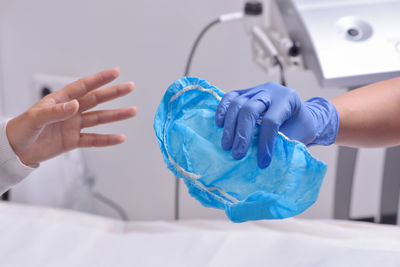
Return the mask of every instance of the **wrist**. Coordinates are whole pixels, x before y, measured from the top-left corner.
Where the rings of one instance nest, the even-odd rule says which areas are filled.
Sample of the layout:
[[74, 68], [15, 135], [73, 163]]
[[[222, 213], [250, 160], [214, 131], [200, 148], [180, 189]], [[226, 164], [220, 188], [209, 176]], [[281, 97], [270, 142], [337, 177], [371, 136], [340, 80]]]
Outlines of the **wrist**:
[[17, 122], [19, 118], [17, 117], [7, 121], [6, 126], [6, 136], [9, 144], [15, 154], [18, 155], [17, 143], [15, 139], [16, 139], [17, 135], [16, 125], [18, 125], [18, 122]]
[[28, 157], [27, 156], [26, 157], [23, 153], [19, 155], [17, 154], [16, 154], [21, 162], [23, 164], [32, 168], [36, 168], [39, 167], [40, 163], [36, 162]]
[[21, 125], [24, 125], [22, 115], [17, 117], [9, 120], [6, 125], [6, 136], [10, 147], [15, 155], [23, 165], [33, 168], [37, 168], [40, 164], [38, 163], [28, 157], [24, 155], [24, 148], [26, 145], [25, 143], [27, 138], [22, 135], [21, 136], [21, 132], [26, 132], [27, 130], [26, 128], [21, 131]]
[[339, 128], [340, 119], [336, 108], [331, 101], [321, 97], [316, 97], [310, 99], [305, 102], [305, 104], [313, 116], [315, 128], [315, 137], [313, 141], [308, 144], [309, 146], [314, 145], [329, 145], [333, 144], [336, 140], [337, 135]]

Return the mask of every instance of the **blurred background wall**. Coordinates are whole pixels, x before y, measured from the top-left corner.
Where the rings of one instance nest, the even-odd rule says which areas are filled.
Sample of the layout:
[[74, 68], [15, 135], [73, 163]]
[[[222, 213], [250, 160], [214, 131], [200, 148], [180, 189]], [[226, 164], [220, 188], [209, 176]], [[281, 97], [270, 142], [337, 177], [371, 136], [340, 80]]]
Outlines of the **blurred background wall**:
[[[175, 0], [164, 1], [106, 0], [71, 0], [65, 1], [43, 0], [1, 0], [1, 36], [0, 41], [5, 113], [11, 117], [23, 111], [36, 100], [36, 94], [32, 90], [32, 77], [36, 74], [42, 74], [81, 77], [110, 67], [121, 66], [121, 75], [117, 82], [135, 80], [136, 89], [130, 96], [102, 105], [101, 108], [136, 105], [140, 108], [138, 116], [132, 120], [96, 128], [102, 132], [127, 133], [128, 139], [124, 145], [111, 148], [84, 150], [91, 168], [97, 178], [96, 189], [119, 203], [133, 220], [173, 219], [174, 178], [164, 165], [152, 128], [155, 111], [168, 85], [181, 77], [190, 48], [195, 38], [204, 25], [221, 14], [242, 10], [242, 0], [205, 0], [201, 1]], [[216, 26], [205, 37], [199, 48], [194, 60], [191, 75], [207, 79], [211, 83], [226, 91], [248, 87], [269, 81], [278, 81], [278, 76], [266, 76], [252, 61], [249, 39], [241, 21]], [[360, 157], [363, 162], [357, 170], [361, 190], [353, 203], [367, 213], [377, 208], [379, 204], [365, 196], [373, 194], [374, 180], [381, 173], [382, 150], [365, 150]], [[333, 191], [336, 157], [336, 146], [312, 148], [312, 153], [330, 165], [318, 202], [301, 217], [332, 218]], [[345, 91], [343, 89], [319, 87], [311, 72], [288, 72], [288, 85], [296, 89], [304, 100], [315, 95], [331, 98]], [[203, 208], [186, 193], [186, 188], [182, 188], [181, 209], [182, 218], [224, 218], [220, 211]], [[114, 216], [108, 208], [99, 206], [99, 214]]]

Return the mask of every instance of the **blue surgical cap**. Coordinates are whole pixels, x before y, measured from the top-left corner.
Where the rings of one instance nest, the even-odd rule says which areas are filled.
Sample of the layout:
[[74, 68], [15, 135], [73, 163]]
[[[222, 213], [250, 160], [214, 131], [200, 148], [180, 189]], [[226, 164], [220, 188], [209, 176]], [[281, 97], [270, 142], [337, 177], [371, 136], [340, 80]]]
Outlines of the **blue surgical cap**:
[[190, 194], [205, 206], [224, 210], [232, 222], [244, 222], [249, 220], [272, 219], [280, 219], [295, 216], [310, 207], [317, 199], [320, 187], [327, 168], [326, 164], [312, 157], [304, 144], [289, 139], [278, 133], [270, 167], [261, 170], [257, 165], [257, 153], [258, 133], [256, 129], [251, 146], [246, 156], [240, 160], [233, 159], [230, 152], [223, 150], [220, 144], [223, 130], [215, 125], [215, 112], [224, 92], [211, 85], [206, 81], [198, 78], [185, 77], [172, 84], [167, 90], [159, 106], [155, 117], [154, 126], [159, 146], [166, 164], [176, 177], [184, 179]]

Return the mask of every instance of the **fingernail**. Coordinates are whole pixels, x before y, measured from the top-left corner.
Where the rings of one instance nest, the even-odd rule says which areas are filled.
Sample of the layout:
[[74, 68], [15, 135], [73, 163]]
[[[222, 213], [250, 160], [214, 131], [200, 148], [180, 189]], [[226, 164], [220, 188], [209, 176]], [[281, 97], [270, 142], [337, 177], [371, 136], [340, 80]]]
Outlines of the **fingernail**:
[[137, 107], [131, 107], [127, 109], [129, 113], [130, 116], [135, 116], [137, 113]]
[[72, 101], [65, 103], [64, 106], [65, 111], [70, 111], [74, 110], [75, 106], [75, 100], [72, 100]]
[[222, 120], [220, 116], [218, 115], [220, 114], [216, 114], [215, 118], [215, 122], [217, 126], [217, 127], [222, 128], [223, 126]]
[[232, 150], [232, 157], [237, 160], [241, 160], [244, 156], [244, 153], [235, 151], [236, 150]]
[[224, 150], [230, 150], [232, 148], [232, 144], [229, 141], [227, 137], [223, 137], [221, 141], [221, 145]]
[[120, 67], [114, 67], [114, 68], [107, 70], [110, 71], [117, 71], [111, 75], [115, 78], [119, 76], [120, 74]]
[[125, 136], [127, 135], [122, 134], [120, 135], [119, 136], [118, 140], [119, 138], [119, 142], [125, 142], [127, 137]]
[[124, 88], [125, 86], [124, 90], [132, 91], [134, 88], [134, 82], [128, 82], [124, 84]]
[[239, 160], [243, 158], [246, 154], [244, 151], [244, 148], [240, 146], [244, 146], [240, 143], [238, 144], [234, 144], [232, 150], [232, 155], [234, 159]]
[[258, 166], [262, 169], [263, 169], [269, 166], [270, 164], [270, 160], [266, 159], [259, 159], [258, 162]]

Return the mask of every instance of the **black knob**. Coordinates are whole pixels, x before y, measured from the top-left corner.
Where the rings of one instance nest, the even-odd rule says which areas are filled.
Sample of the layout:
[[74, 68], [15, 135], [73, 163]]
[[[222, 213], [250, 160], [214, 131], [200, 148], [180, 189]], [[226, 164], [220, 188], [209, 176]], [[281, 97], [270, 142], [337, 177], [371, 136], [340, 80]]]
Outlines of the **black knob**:
[[245, 3], [245, 11], [244, 9], [245, 15], [253, 15], [251, 16], [261, 15], [263, 10], [263, 7], [261, 2], [257, 1], [250, 1]]
[[50, 89], [47, 87], [43, 87], [41, 91], [41, 96], [42, 98], [46, 96], [47, 95], [52, 93], [51, 89]]
[[295, 57], [299, 55], [301, 51], [301, 47], [299, 42], [294, 40], [292, 45], [289, 49], [288, 53], [290, 57]]
[[359, 35], [360, 33], [358, 32], [360, 31], [354, 28], [351, 28], [347, 30], [347, 34], [352, 37], [355, 37]]

